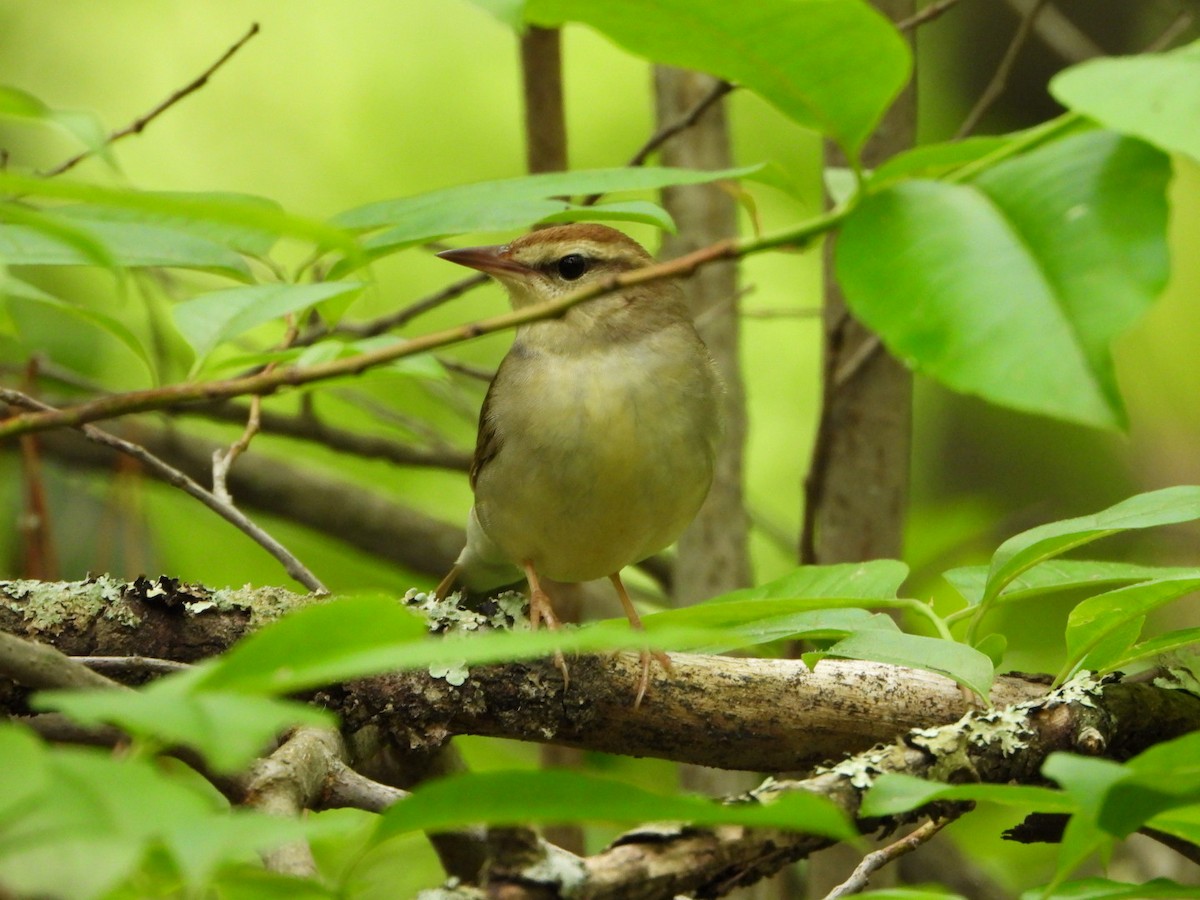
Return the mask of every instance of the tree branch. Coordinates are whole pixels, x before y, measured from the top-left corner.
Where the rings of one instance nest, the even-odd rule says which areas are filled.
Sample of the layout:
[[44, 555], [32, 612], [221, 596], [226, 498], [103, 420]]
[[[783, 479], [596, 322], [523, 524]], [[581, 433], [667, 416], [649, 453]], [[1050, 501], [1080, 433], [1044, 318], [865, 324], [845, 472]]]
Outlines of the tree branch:
[[[177, 90], [151, 110], [127, 125], [111, 133], [104, 142], [105, 147], [133, 134], [139, 134], [155, 119], [186, 97], [204, 87], [217, 70], [232, 58], [260, 29], [258, 23], [253, 23], [247, 32], [224, 52], [221, 57], [185, 86]], [[43, 173], [47, 177], [53, 177], [64, 173], [95, 154], [96, 150], [88, 149]]]
[[[108, 447], [135, 459], [156, 476], [172, 486], [180, 489], [229, 522], [261, 546], [282, 564], [287, 573], [310, 590], [319, 593], [329, 593], [321, 581], [284, 546], [230, 503], [204, 488], [200, 484], [177, 469], [169, 465], [143, 447], [118, 437], [91, 425], [77, 426], [89, 441]], [[39, 410], [45, 415], [60, 411], [15, 390], [0, 388], [0, 401], [25, 408]]]
[[625, 272], [573, 292], [561, 298], [415, 338], [351, 357], [301, 368], [291, 367], [222, 380], [179, 383], [160, 388], [111, 395], [52, 412], [23, 413], [0, 421], [0, 439], [62, 427], [72, 427], [94, 421], [191, 402], [223, 400], [242, 395], [269, 394], [286, 387], [293, 387], [357, 374], [392, 361], [562, 314], [577, 304], [626, 287], [674, 277], [684, 277], [715, 261], [736, 258], [784, 246], [802, 249], [841, 222], [848, 210], [840, 209], [816, 217], [800, 225], [775, 234], [746, 239], [722, 241], [673, 260]]

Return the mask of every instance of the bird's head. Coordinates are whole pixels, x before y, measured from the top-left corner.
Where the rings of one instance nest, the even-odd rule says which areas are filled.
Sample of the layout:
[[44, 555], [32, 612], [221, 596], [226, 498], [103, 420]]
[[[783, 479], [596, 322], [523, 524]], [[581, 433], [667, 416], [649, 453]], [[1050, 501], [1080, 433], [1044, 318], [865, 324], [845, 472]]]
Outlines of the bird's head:
[[653, 261], [649, 254], [635, 241], [613, 228], [591, 223], [575, 223], [536, 230], [504, 245], [472, 247], [445, 251], [438, 254], [443, 259], [488, 273], [507, 288], [515, 308], [553, 300], [618, 273], [645, 266]]

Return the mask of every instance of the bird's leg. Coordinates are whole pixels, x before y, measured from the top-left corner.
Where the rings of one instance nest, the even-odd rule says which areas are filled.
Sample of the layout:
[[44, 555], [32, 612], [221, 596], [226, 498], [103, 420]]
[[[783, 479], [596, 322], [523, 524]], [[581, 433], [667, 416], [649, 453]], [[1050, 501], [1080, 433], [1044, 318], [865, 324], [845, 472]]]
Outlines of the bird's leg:
[[[553, 609], [549, 596], [541, 586], [532, 562], [525, 560], [522, 564], [530, 590], [530, 615], [531, 629], [536, 631], [540, 622], [544, 617], [548, 630], [557, 631], [560, 626], [560, 622]], [[569, 685], [569, 672], [561, 650], [555, 649], [554, 660], [556, 666], [563, 674], [565, 691]]]
[[[661, 651], [643, 649], [640, 653], [642, 669], [634, 705], [635, 709], [639, 708], [648, 687], [650, 660], [652, 656], [667, 672], [671, 671], [672, 665], [668, 655]], [[609, 577], [618, 594], [622, 605], [632, 628], [638, 631], [645, 630], [640, 618], [626, 590], [620, 577], [620, 572], [612, 573]]]
[[460, 573], [460, 567], [455, 565], [436, 587], [434, 593], [436, 599], [440, 600], [444, 599], [456, 582]]

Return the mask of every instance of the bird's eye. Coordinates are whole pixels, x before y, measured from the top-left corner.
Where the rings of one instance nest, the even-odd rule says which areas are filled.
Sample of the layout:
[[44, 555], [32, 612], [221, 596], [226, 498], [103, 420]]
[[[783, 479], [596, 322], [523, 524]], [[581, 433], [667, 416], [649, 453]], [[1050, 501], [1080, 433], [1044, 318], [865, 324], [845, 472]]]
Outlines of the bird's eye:
[[564, 280], [571, 281], [575, 280], [582, 276], [587, 268], [587, 260], [582, 254], [572, 253], [559, 258], [556, 265], [558, 273]]

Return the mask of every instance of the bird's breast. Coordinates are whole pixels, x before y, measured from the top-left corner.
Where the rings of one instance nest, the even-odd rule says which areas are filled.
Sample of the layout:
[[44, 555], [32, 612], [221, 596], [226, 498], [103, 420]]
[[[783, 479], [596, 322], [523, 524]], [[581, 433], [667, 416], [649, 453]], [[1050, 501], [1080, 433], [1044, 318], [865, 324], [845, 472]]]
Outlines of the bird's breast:
[[524, 351], [505, 361], [506, 377], [494, 387], [488, 415], [499, 439], [499, 451], [480, 474], [476, 489], [476, 508], [482, 528], [517, 563], [530, 558], [543, 575], [567, 582], [603, 577], [672, 543], [695, 514], [709, 489], [718, 430], [715, 378], [705, 349], [689, 328], [685, 332], [650, 336], [641, 341], [579, 355], [563, 356]]

